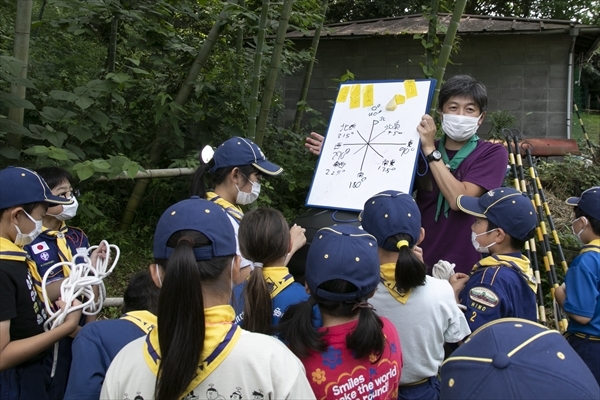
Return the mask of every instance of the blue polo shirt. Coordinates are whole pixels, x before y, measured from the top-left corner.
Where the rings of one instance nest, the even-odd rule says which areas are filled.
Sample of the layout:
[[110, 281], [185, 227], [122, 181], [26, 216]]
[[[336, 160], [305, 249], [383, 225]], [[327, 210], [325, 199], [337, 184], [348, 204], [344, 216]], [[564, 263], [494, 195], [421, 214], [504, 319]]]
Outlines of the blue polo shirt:
[[565, 277], [566, 295], [566, 299], [564, 305], [564, 310], [568, 313], [587, 318], [591, 318], [590, 322], [584, 325], [579, 323], [573, 319], [570, 319], [567, 331], [571, 333], [580, 333], [600, 337], [600, 248], [596, 251], [590, 251], [580, 254], [573, 260]]

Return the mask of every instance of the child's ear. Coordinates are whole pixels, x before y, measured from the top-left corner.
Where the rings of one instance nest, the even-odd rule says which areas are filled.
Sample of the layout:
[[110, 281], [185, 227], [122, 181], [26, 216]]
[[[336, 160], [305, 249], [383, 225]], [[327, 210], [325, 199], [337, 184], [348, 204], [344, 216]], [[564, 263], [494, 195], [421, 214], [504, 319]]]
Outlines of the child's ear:
[[163, 279], [164, 279], [164, 272], [163, 268], [159, 264], [153, 263], [148, 266], [148, 269], [151, 277], [156, 287], [161, 288]]
[[311, 292], [307, 283], [305, 283], [305, 290], [308, 295], [311, 295]]
[[496, 237], [495, 239], [496, 243], [502, 243], [505, 239], [509, 237], [502, 228], [498, 228], [496, 232]]
[[425, 236], [425, 231], [423, 227], [421, 227], [420, 230], [420, 234], [416, 244], [414, 245], [418, 245], [424, 240]]

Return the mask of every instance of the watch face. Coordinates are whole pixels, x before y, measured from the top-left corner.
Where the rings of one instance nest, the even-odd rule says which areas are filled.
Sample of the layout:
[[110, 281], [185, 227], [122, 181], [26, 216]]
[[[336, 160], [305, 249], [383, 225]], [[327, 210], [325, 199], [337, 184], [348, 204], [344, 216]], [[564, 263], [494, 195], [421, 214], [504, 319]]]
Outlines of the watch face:
[[442, 157], [441, 153], [437, 150], [436, 150], [432, 153], [432, 157], [435, 159], [441, 159]]

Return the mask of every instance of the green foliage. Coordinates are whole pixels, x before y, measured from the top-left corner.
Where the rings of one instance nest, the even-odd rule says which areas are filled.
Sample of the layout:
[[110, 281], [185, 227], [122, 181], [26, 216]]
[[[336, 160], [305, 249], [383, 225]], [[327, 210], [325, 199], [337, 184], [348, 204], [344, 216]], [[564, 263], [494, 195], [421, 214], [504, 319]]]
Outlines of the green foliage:
[[491, 127], [488, 133], [488, 137], [491, 138], [504, 140], [505, 136], [503, 132], [504, 129], [513, 129], [516, 125], [516, 117], [511, 113], [507, 111], [503, 110], [498, 110], [487, 114], [487, 118], [491, 121]]
[[595, 164], [590, 161], [578, 156], [566, 156], [562, 162], [538, 162], [537, 169], [541, 181], [546, 189], [550, 191], [559, 198], [566, 198], [572, 196], [577, 196], [590, 187], [597, 186], [600, 181], [600, 164]]

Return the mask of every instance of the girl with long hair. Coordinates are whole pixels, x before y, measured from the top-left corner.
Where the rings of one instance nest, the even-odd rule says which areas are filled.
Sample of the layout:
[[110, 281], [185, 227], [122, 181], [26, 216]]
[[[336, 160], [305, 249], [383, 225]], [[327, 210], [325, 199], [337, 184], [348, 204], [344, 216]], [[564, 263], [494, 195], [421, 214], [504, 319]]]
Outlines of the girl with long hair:
[[257, 333], [272, 334], [274, 325], [276, 325], [289, 306], [306, 300], [308, 296], [303, 286], [295, 282], [284, 262], [292, 246], [289, 229], [284, 217], [279, 211], [269, 208], [258, 208], [247, 213], [240, 224], [239, 231], [239, 244], [242, 255], [247, 259], [253, 262], [254, 268], [248, 280], [234, 288], [236, 315], [236, 321], [246, 329]]
[[177, 203], [165, 211], [158, 222], [154, 238], [154, 269], [149, 269], [156, 284], [161, 287], [157, 312], [157, 327], [146, 336], [132, 342], [123, 349], [112, 362], [103, 385], [101, 398], [111, 399], [124, 398], [135, 393], [145, 399], [170, 400], [212, 395], [227, 397], [237, 392], [243, 398], [250, 398], [253, 392], [259, 391], [270, 398], [314, 398], [300, 361], [275, 338], [242, 330], [234, 321], [234, 309], [229, 305], [232, 291], [232, 275], [239, 266], [233, 229], [223, 209], [211, 202], [196, 197]]
[[[189, 195], [204, 198], [217, 204], [225, 210], [234, 229], [236, 240], [240, 223], [244, 215], [241, 205], [248, 205], [257, 200], [261, 190], [260, 182], [264, 175], [269, 176], [276, 176], [282, 173], [283, 169], [267, 160], [262, 151], [255, 143], [248, 139], [239, 137], [232, 137], [217, 147], [212, 158], [208, 162], [201, 165], [194, 174]], [[290, 231], [293, 241], [293, 246], [284, 262], [285, 266], [293, 254], [306, 243], [303, 227], [294, 226]], [[240, 272], [233, 277], [236, 284], [242, 283], [250, 274], [253, 268], [252, 261], [241, 258]], [[236, 254], [240, 255], [239, 246]]]
[[[396, 399], [402, 364], [402, 355], [400, 343], [396, 329], [388, 320], [377, 315], [369, 301], [377, 286], [379, 263], [377, 252], [377, 243], [374, 237], [354, 226], [342, 225], [323, 228], [317, 232], [308, 252], [306, 268], [306, 285], [311, 297], [308, 301], [291, 306], [281, 320], [279, 325], [281, 338], [302, 361], [306, 369], [307, 376], [317, 398], [347, 398]], [[315, 329], [313, 325], [313, 307], [316, 303], [322, 317], [322, 327]]]
[[471, 333], [463, 313], [457, 305], [452, 288], [447, 281], [434, 278], [426, 275], [427, 268], [423, 261], [417, 245], [422, 241], [425, 233], [421, 225], [421, 215], [415, 202], [410, 195], [396, 191], [384, 191], [367, 200], [360, 216], [363, 229], [374, 236], [377, 241], [380, 264], [380, 284], [371, 302], [381, 315], [387, 317], [395, 326], [402, 339], [404, 361], [398, 399], [439, 399], [440, 385], [437, 375], [443, 360], [445, 342], [454, 343], [459, 342]]

